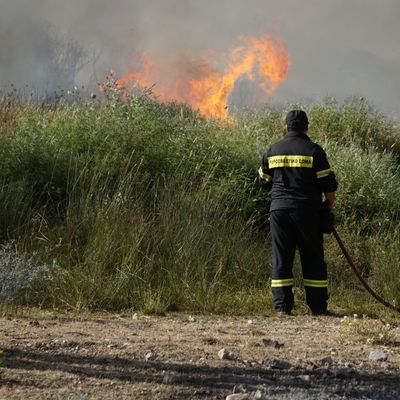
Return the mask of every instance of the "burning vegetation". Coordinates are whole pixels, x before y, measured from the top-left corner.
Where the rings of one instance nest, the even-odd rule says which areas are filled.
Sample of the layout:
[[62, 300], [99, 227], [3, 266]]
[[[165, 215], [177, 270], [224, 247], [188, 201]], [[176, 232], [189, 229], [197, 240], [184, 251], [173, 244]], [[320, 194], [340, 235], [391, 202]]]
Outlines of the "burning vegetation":
[[228, 114], [228, 99], [239, 79], [246, 79], [254, 82], [266, 93], [271, 96], [279, 85], [286, 79], [290, 64], [290, 59], [285, 45], [282, 41], [274, 39], [264, 32], [258, 37], [241, 35], [238, 39], [238, 45], [234, 47], [221, 59], [209, 55], [195, 58], [186, 53], [182, 53], [172, 62], [156, 62], [148, 53], [134, 54], [134, 62], [137, 67], [128, 72], [117, 80], [117, 86], [128, 93], [135, 87], [144, 88], [153, 86], [153, 93], [163, 102], [173, 101], [187, 103], [194, 109], [198, 109], [202, 115], [209, 117], [226, 118]]

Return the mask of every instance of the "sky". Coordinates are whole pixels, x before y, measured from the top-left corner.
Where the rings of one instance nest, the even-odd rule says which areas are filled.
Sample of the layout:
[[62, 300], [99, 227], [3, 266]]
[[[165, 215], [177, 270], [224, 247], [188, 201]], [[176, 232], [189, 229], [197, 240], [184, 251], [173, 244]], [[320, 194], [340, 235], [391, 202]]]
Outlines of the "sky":
[[[218, 53], [226, 52], [240, 34], [255, 35], [266, 32], [286, 43], [291, 62], [288, 77], [276, 91], [271, 100], [279, 102], [318, 101], [328, 96], [334, 96], [341, 100], [354, 96], [362, 96], [390, 115], [398, 117], [400, 112], [400, 0], [160, 0], [0, 0], [0, 87], [6, 87], [12, 83], [19, 87], [27, 85], [50, 91], [62, 85], [66, 86], [76, 83], [89, 85], [104, 78], [111, 68], [119, 75], [128, 71], [133, 52], [145, 51], [161, 59], [171, 58], [184, 51], [194, 55], [208, 49]], [[77, 65], [58, 49], [69, 46], [70, 53], [81, 55]]]

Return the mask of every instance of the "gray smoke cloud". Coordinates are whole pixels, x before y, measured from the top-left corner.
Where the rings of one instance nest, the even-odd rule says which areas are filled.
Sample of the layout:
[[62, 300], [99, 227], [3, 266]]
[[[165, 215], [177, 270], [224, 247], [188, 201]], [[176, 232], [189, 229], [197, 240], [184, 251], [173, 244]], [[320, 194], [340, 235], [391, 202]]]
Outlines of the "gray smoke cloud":
[[227, 51], [239, 34], [256, 35], [263, 31], [280, 38], [286, 43], [292, 61], [288, 78], [277, 90], [272, 101], [319, 100], [326, 96], [335, 96], [341, 99], [354, 95], [364, 96], [389, 113], [400, 115], [399, 95], [400, 91], [400, 48], [397, 43], [400, 36], [400, 2], [396, 0], [264, 0], [110, 0], [0, 0], [0, 86], [5, 87], [12, 82], [19, 87], [28, 85], [49, 91], [78, 84], [92, 85], [98, 80], [102, 80], [111, 68], [119, 74], [127, 72], [132, 62], [132, 52], [146, 51], [157, 59], [172, 59], [183, 50], [195, 55], [206, 49], [212, 49], [217, 53]]

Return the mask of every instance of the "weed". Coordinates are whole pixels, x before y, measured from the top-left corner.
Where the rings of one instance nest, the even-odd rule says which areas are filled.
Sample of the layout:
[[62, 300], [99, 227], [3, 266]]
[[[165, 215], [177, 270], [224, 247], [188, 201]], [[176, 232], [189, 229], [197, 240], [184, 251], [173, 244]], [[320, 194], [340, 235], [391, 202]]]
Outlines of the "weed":
[[395, 345], [397, 344], [395, 332], [391, 325], [376, 319], [371, 319], [365, 316], [360, 319], [356, 314], [353, 318], [349, 317], [344, 317], [342, 320], [342, 324], [340, 328], [340, 337], [344, 340], [348, 340], [355, 341], [367, 344], [380, 345]]
[[46, 281], [51, 280], [51, 267], [36, 264], [33, 257], [28, 257], [17, 253], [11, 244], [7, 244], [2, 246], [0, 250], [0, 302], [5, 303], [11, 303], [16, 301], [29, 291], [33, 291], [38, 289], [39, 285], [46, 285]]

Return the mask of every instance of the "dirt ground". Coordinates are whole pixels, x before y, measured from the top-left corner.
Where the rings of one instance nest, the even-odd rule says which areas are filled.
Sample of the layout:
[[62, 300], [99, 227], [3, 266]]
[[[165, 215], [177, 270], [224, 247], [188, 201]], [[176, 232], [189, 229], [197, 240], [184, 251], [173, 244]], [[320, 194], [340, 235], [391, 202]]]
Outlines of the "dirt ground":
[[[343, 331], [343, 317], [325, 317], [297, 316], [280, 318], [276, 317], [230, 317], [179, 314], [160, 317], [136, 315], [75, 318], [51, 315], [0, 318], [0, 348], [5, 352], [0, 358], [0, 399], [55, 399], [59, 400], [108, 399], [224, 399], [233, 392], [244, 393], [241, 398], [293, 399], [400, 399], [400, 327], [392, 327], [396, 339], [388, 345], [376, 345], [354, 338], [351, 330]], [[381, 351], [388, 357], [386, 361], [370, 361], [370, 351]], [[228, 358], [220, 359], [218, 352], [225, 347]]]

